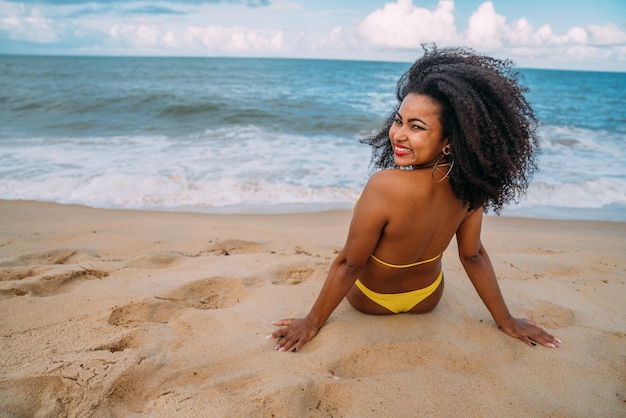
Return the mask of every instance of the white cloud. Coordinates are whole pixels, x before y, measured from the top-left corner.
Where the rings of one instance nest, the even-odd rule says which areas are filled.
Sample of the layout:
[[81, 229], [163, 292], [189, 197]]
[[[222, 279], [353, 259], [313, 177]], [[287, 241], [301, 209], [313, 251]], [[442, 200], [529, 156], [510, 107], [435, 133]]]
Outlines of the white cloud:
[[[506, 29], [506, 18], [497, 14], [493, 5], [491, 2], [485, 2], [469, 17], [469, 25], [464, 40], [469, 45], [489, 49], [499, 48], [502, 44], [501, 36]], [[525, 22], [520, 22], [521, 27], [527, 26]]]
[[536, 29], [527, 19], [521, 18], [510, 24], [506, 22], [506, 17], [497, 13], [492, 2], [488, 1], [480, 5], [478, 9], [471, 15], [467, 31], [462, 38], [467, 41], [467, 45], [486, 52], [504, 51], [506, 50], [527, 51], [531, 48], [540, 48], [529, 54], [534, 56], [541, 55], [542, 50], [551, 53], [555, 53], [555, 47], [577, 46], [588, 43], [589, 33], [584, 28], [576, 27], [571, 28], [566, 35], [556, 35], [549, 24], [545, 24]]
[[440, 0], [435, 10], [416, 7], [411, 0], [398, 0], [397, 3], [388, 3], [381, 9], [375, 11], [366, 17], [359, 27], [359, 33], [370, 45], [376, 47], [408, 49], [419, 48], [420, 43], [436, 41], [444, 43], [453, 43], [457, 40], [454, 18], [454, 2], [450, 0]]
[[[180, 37], [182, 47], [188, 50], [194, 50], [198, 52], [215, 53], [220, 51], [224, 52], [241, 53], [249, 52], [254, 53], [262, 52], [269, 53], [280, 51], [283, 45], [283, 41], [284, 35], [282, 31], [258, 30], [242, 27], [232, 27], [215, 25], [213, 26], [193, 26], [186, 29], [182, 32]], [[172, 31], [169, 37], [174, 38]]]
[[586, 44], [588, 41], [588, 35], [586, 31], [582, 28], [580, 27], [573, 27], [568, 31], [567, 36], [572, 42], [582, 44]]
[[425, 42], [436, 42], [440, 45], [465, 45], [495, 56], [511, 58], [521, 65], [535, 65], [549, 62], [568, 67], [568, 63], [587, 63], [592, 67], [600, 59], [610, 62], [616, 68], [626, 68], [626, 33], [623, 27], [615, 24], [577, 26], [557, 35], [548, 23], [535, 28], [525, 17], [509, 22], [504, 15], [499, 14], [491, 0], [483, 2], [467, 20], [467, 29], [461, 32], [457, 29], [455, 19], [455, 0], [440, 0], [434, 8], [418, 7], [413, 0], [390, 1], [359, 20], [355, 13], [350, 20], [340, 20], [336, 9], [316, 10], [315, 18], [311, 18], [306, 3], [289, 0], [274, 0], [268, 7], [250, 9], [239, 3], [224, 3], [164, 2], [157, 8], [143, 7], [154, 12], [137, 13], [138, 4], [150, 4], [150, 0], [137, 3], [131, 1], [112, 4], [79, 3], [60, 6], [38, 2], [23, 3], [0, 0], [0, 43], [5, 44], [15, 40], [18, 49], [23, 42], [53, 46], [57, 51], [132, 55], [152, 54], [165, 55], [213, 55], [266, 56], [410, 60], [421, 50], [420, 45]]
[[169, 48], [175, 48], [179, 46], [178, 42], [175, 35], [173, 31], [172, 32], [171, 30], [164, 34], [163, 41], [164, 45]]
[[596, 62], [600, 60], [624, 61], [624, 54], [619, 50], [626, 42], [626, 33], [612, 23], [605, 25], [590, 25], [586, 27], [571, 27], [566, 34], [560, 35], [554, 33], [550, 25], [544, 24], [535, 30], [531, 23], [522, 18], [511, 24], [507, 23], [505, 17], [497, 14], [491, 2], [484, 2], [470, 18], [470, 23], [465, 38], [470, 41], [469, 45], [484, 52], [510, 57], [517, 61], [523, 62], [530, 58], [553, 62], [562, 66], [568, 63]]
[[0, 31], [6, 32], [9, 38], [17, 40], [38, 43], [53, 43], [59, 41], [59, 31], [55, 27], [53, 21], [45, 16], [38, 7], [27, 7], [18, 3], [0, 2], [0, 10], [2, 10], [0, 17]]
[[596, 25], [592, 25], [588, 26], [588, 31], [591, 36], [593, 44], [598, 45], [605, 45], [626, 44], [626, 33], [618, 28], [615, 24], [609, 23], [603, 26]]
[[541, 61], [559, 64], [566, 67], [568, 63], [582, 63], [586, 61], [591, 66], [597, 59], [623, 63], [626, 55], [626, 32], [613, 23], [583, 27], [572, 27], [564, 34], [555, 34], [550, 25], [546, 24], [536, 28], [526, 18], [521, 18], [511, 23], [507, 22], [506, 16], [498, 14], [492, 2], [488, 1], [481, 4], [469, 18], [467, 30], [462, 33], [457, 31], [454, 21], [454, 1], [440, 0], [436, 8], [432, 10], [416, 7], [411, 0], [399, 0], [389, 3], [368, 15], [362, 22], [358, 31], [369, 47], [400, 51], [407, 49], [418, 49], [422, 42], [437, 42], [440, 46], [453, 45], [465, 45], [484, 53], [513, 59], [519, 63], [535, 63]]
[[250, 30], [247, 28], [234, 28], [229, 35], [230, 41], [227, 46], [227, 50], [238, 52], [260, 51], [271, 52], [281, 51], [283, 44], [283, 35], [282, 31]]

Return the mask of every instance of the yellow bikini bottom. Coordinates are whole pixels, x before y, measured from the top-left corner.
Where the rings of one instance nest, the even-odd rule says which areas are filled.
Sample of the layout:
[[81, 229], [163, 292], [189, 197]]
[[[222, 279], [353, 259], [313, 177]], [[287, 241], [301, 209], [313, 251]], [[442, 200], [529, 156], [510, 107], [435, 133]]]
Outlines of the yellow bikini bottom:
[[355, 284], [360, 291], [372, 301], [394, 313], [408, 312], [419, 303], [435, 292], [441, 283], [443, 278], [443, 270], [441, 270], [436, 280], [430, 285], [424, 288], [402, 293], [384, 294], [375, 292], [366, 287], [358, 278], [355, 283]]

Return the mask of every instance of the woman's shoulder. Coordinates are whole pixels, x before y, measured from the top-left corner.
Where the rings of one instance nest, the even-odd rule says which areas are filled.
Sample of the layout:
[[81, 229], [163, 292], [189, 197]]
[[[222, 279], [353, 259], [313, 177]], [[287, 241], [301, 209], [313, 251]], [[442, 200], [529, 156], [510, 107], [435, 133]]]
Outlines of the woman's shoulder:
[[386, 169], [376, 172], [371, 176], [362, 192], [361, 197], [367, 200], [373, 199], [380, 202], [399, 204], [407, 199], [415, 200], [417, 194], [423, 194], [422, 187], [417, 186], [417, 179], [411, 175], [411, 171], [398, 169]]
[[406, 193], [406, 187], [414, 188], [415, 185], [420, 182], [420, 178], [411, 170], [398, 169], [394, 168], [379, 170], [371, 176], [368, 182], [368, 187], [377, 189], [381, 188], [385, 190], [404, 190]]
[[381, 192], [391, 192], [396, 186], [397, 188], [398, 183], [403, 181], [402, 178], [403, 170], [395, 169], [385, 169], [375, 172], [369, 179], [366, 185], [365, 189], [367, 190]]
[[411, 170], [406, 170], [394, 168], [386, 168], [388, 169], [383, 169], [376, 172], [371, 176], [369, 182], [372, 183], [382, 183], [390, 181], [398, 181], [398, 179], [407, 177], [407, 174], [411, 172]]

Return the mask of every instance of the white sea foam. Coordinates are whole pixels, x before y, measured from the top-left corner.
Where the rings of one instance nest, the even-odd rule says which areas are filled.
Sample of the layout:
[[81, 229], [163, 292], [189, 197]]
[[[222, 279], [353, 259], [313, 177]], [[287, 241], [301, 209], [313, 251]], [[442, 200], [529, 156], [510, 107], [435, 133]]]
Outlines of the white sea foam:
[[620, 179], [616, 179], [611, 181], [605, 180], [596, 180], [586, 181], [581, 184], [548, 184], [541, 182], [532, 183], [528, 191], [527, 198], [520, 203], [520, 207], [529, 206], [550, 206], [580, 208], [601, 208], [605, 206], [617, 204], [626, 205], [626, 181]]
[[[254, 126], [242, 126], [232, 129], [207, 130], [203, 135], [180, 138], [138, 136], [130, 137], [41, 140], [37, 139], [14, 141], [11, 146], [0, 148], [0, 199], [38, 200], [110, 208], [188, 210], [211, 212], [229, 209], [235, 211], [253, 207], [260, 212], [282, 211], [279, 207], [300, 210], [323, 207], [349, 207], [361, 190], [367, 180], [369, 149], [353, 138], [327, 136], [307, 137], [289, 134], [277, 134]], [[549, 131], [548, 152], [542, 155], [541, 169], [525, 197], [511, 210], [542, 212], [537, 208], [569, 208], [581, 210], [601, 210], [607, 207], [626, 207], [626, 179], [617, 175], [623, 168], [597, 163], [595, 155], [590, 154], [592, 148], [599, 149], [592, 143], [585, 146], [588, 154], [575, 152], [582, 142], [576, 137], [586, 137], [585, 132], [561, 131], [557, 134]], [[591, 173], [603, 176], [590, 176], [589, 167], [598, 168]], [[586, 217], [603, 218], [599, 212]], [[573, 156], [562, 157], [571, 152]]]
[[160, 137], [141, 137], [106, 139], [91, 138], [44, 144], [40, 141], [23, 141], [11, 150], [0, 148], [0, 197], [6, 199], [38, 200], [80, 204], [98, 207], [145, 209], [162, 209], [191, 208], [208, 211], [225, 206], [250, 205], [274, 207], [280, 204], [310, 205], [329, 204], [346, 204], [353, 201], [366, 180], [369, 150], [355, 139], [336, 137], [307, 138], [291, 135], [272, 135], [253, 127], [241, 127], [236, 129], [207, 131], [203, 137], [174, 140]]
[[206, 181], [190, 181], [181, 175], [159, 177], [137, 174], [105, 173], [88, 179], [81, 179], [74, 177], [52, 177], [36, 182], [14, 180], [3, 182], [0, 189], [3, 198], [11, 200], [35, 200], [77, 204], [106, 208], [149, 209], [191, 209], [210, 212], [229, 206], [245, 206], [266, 207], [265, 211], [272, 212], [272, 208], [278, 205], [302, 205], [302, 208], [324, 206], [348, 207], [358, 196], [359, 190], [354, 188], [325, 186], [316, 188], [280, 183], [272, 183], [264, 180], [254, 181], [242, 181], [235, 177], [224, 177], [219, 179]]

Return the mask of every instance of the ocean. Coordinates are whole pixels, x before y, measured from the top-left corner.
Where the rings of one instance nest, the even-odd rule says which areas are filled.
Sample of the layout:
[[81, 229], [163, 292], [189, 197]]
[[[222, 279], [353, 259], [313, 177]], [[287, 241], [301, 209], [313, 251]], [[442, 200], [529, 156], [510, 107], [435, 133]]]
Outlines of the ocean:
[[[102, 208], [233, 213], [278, 213], [350, 208], [369, 177], [370, 148], [358, 141], [378, 129], [395, 104], [395, 82], [411, 63], [289, 59], [0, 56], [0, 199], [70, 203]], [[626, 221], [626, 73], [587, 72], [521, 69], [539, 120], [542, 152], [538, 160], [539, 170], [534, 176], [525, 199], [506, 208], [501, 215], [539, 218]]]

